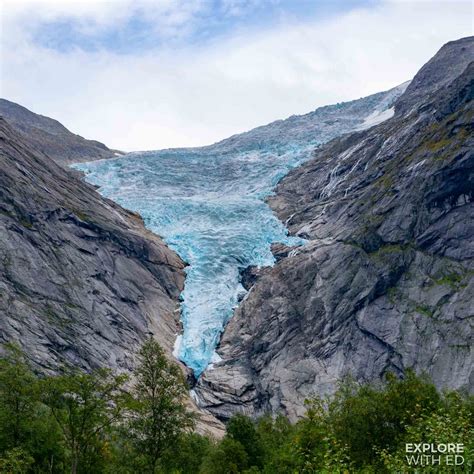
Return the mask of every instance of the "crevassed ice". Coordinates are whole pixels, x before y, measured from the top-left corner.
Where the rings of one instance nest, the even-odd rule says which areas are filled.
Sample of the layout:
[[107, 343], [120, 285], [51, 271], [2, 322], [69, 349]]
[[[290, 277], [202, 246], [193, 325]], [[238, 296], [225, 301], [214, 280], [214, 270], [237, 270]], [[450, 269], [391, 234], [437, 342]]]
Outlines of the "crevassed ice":
[[102, 194], [141, 214], [148, 228], [164, 237], [168, 245], [188, 263], [185, 288], [182, 294], [182, 312], [183, 334], [174, 353], [199, 375], [209, 363], [222, 331], [244, 289], [239, 282], [239, 269], [252, 265], [271, 265], [275, 262], [269, 246], [273, 242], [282, 242], [292, 246], [302, 243], [301, 239], [287, 236], [287, 231], [262, 200], [282, 176], [301, 159], [301, 154], [291, 152], [290, 155], [265, 156], [266, 152], [234, 154], [226, 156], [182, 150], [139, 154], [123, 159], [82, 164], [75, 166], [87, 173], [87, 181], [99, 185]]
[[73, 166], [85, 172], [87, 181], [100, 186], [100, 193], [141, 214], [147, 227], [163, 237], [168, 245], [188, 263], [185, 288], [182, 294], [181, 314], [183, 333], [176, 342], [174, 354], [199, 375], [212, 360], [217, 360], [214, 351], [222, 332], [241, 296], [245, 291], [239, 280], [239, 270], [250, 265], [264, 266], [274, 264], [274, 259], [269, 247], [272, 242], [280, 242], [290, 245], [300, 245], [304, 241], [287, 235], [287, 231], [263, 200], [288, 171], [310, 157], [315, 146], [345, 132], [356, 129], [370, 113], [389, 107], [398, 95], [394, 90], [348, 103], [319, 109], [309, 114], [273, 123], [208, 147], [133, 153], [117, 159], [78, 164]]

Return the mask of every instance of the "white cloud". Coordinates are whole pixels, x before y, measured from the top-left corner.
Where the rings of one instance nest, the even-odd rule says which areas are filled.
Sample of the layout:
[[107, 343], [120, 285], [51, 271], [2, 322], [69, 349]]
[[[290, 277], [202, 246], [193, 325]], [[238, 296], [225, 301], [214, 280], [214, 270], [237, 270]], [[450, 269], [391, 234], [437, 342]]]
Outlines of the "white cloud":
[[[29, 39], [28, 33], [35, 24], [45, 19], [72, 15], [84, 22], [84, 27], [100, 28], [123, 21], [130, 13], [131, 4], [88, 2], [59, 2], [37, 3], [36, 10], [24, 2], [4, 3], [1, 64], [1, 95], [26, 106], [35, 111], [58, 119], [73, 131], [87, 137], [102, 140], [109, 146], [126, 150], [201, 145], [291, 114], [308, 112], [318, 106], [355, 98], [395, 86], [409, 78], [447, 41], [472, 34], [471, 2], [431, 2], [419, 1], [386, 1], [376, 7], [356, 10], [336, 17], [289, 24], [279, 24], [261, 31], [239, 30], [232, 36], [204, 46], [194, 46], [178, 49], [149, 50], [135, 55], [121, 55], [106, 51], [86, 52], [78, 50], [62, 53], [40, 47]], [[170, 27], [170, 34], [179, 34], [181, 28], [193, 28], [193, 16], [207, 7], [206, 1], [164, 1], [132, 3], [146, 11], [161, 29]], [[228, 1], [229, 10], [239, 8], [238, 2]]]

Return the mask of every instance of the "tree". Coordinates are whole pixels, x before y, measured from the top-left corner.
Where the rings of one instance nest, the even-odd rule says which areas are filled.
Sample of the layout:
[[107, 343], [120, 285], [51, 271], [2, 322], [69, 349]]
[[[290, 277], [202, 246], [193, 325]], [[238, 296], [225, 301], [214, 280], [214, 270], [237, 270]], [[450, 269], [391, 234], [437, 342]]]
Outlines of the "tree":
[[72, 473], [83, 472], [91, 472], [91, 467], [94, 459], [99, 460], [103, 458], [104, 434], [112, 425], [121, 419], [124, 403], [125, 394], [121, 389], [127, 377], [113, 375], [110, 370], [100, 369], [91, 374], [81, 373], [72, 373], [45, 379], [43, 383], [43, 400], [50, 409], [61, 430], [65, 442], [69, 450], [70, 456], [70, 468]]
[[249, 466], [262, 467], [264, 454], [262, 441], [253, 421], [249, 417], [239, 414], [235, 414], [229, 421], [227, 425], [227, 436], [239, 442], [244, 448], [247, 454]]
[[[5, 355], [0, 361], [0, 450], [2, 461], [0, 472], [9, 472], [8, 469], [16, 472], [13, 466], [28, 465], [34, 463], [35, 469], [56, 472], [62, 467], [64, 458], [64, 451], [57, 425], [46, 406], [40, 402], [40, 394], [41, 384], [28, 365], [23, 354], [19, 348], [12, 344], [5, 344]], [[19, 466], [16, 471], [22, 472]]]
[[[420, 472], [420, 466], [407, 466], [406, 443], [412, 443], [416, 440], [435, 445], [453, 443], [462, 443], [464, 447], [463, 455], [464, 459], [463, 465], [458, 467], [459, 472], [474, 472], [474, 433], [473, 406], [474, 396], [466, 397], [457, 392], [448, 392], [444, 394], [442, 402], [434, 412], [425, 412], [411, 425], [407, 427], [406, 432], [400, 441], [397, 451], [381, 450], [379, 454], [388, 472]], [[443, 472], [443, 467], [434, 466], [432, 472]], [[448, 468], [443, 466], [447, 473]]]
[[294, 439], [296, 435], [295, 425], [292, 425], [286, 417], [280, 414], [275, 418], [269, 415], [262, 416], [257, 422], [256, 428], [263, 445], [264, 455], [264, 467], [262, 472], [270, 474], [293, 473], [297, 470], [294, 449]]
[[308, 409], [303, 419], [296, 424], [296, 432], [291, 444], [291, 450], [293, 454], [293, 466], [297, 468], [290, 472], [306, 473], [325, 472], [339, 473], [346, 472], [353, 472], [347, 448], [336, 437], [333, 425], [328, 416], [327, 403], [320, 399], [315, 399], [306, 402]]
[[6, 352], [5, 356], [0, 360], [0, 450], [6, 450], [19, 447], [29, 436], [31, 420], [35, 410], [35, 406], [38, 400], [38, 387], [37, 380], [28, 366], [22, 353], [18, 346], [11, 344], [4, 345]]
[[26, 474], [30, 469], [33, 464], [34, 459], [26, 453], [20, 448], [13, 448], [3, 454], [0, 458], [0, 472], [4, 474]]
[[225, 437], [213, 450], [211, 450], [204, 460], [200, 472], [203, 474], [239, 474], [246, 470], [249, 466], [247, 453], [241, 443], [229, 437]]
[[359, 385], [348, 380], [343, 382], [333, 398], [328, 404], [328, 421], [341, 445], [347, 446], [351, 460], [359, 467], [380, 461], [377, 452], [382, 449], [393, 450], [405, 433], [406, 427], [414, 423], [425, 413], [433, 412], [440, 405], [440, 397], [433, 384], [424, 377], [420, 377], [408, 370], [403, 379], [399, 379], [392, 374], [387, 374], [387, 383], [384, 387], [367, 384]]
[[143, 345], [139, 353], [139, 363], [134, 375], [136, 379], [132, 391], [132, 401], [129, 407], [129, 418], [126, 432], [131, 439], [139, 458], [142, 457], [143, 468], [152, 473], [156, 471], [158, 464], [166, 449], [174, 445], [185, 431], [192, 427], [194, 423], [194, 416], [186, 409], [185, 400], [187, 392], [187, 386], [182, 372], [178, 366], [167, 359], [158, 343], [150, 338]]
[[186, 433], [179, 438], [178, 442], [174, 445], [169, 447], [164, 454], [162, 466], [165, 472], [180, 473], [186, 474], [191, 473], [198, 473], [204, 457], [208, 454], [212, 447], [211, 441], [208, 437], [200, 435], [196, 433]]

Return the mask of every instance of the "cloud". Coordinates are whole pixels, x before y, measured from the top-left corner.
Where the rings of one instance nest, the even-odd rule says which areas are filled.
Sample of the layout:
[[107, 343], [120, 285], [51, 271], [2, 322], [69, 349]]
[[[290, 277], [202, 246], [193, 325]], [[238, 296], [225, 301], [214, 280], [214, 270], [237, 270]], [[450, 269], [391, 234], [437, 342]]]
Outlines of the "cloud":
[[[89, 138], [99, 139], [112, 147], [129, 150], [202, 145], [289, 115], [308, 112], [318, 106], [359, 97], [392, 87], [408, 79], [447, 41], [472, 34], [471, 2], [384, 1], [324, 15], [317, 11], [305, 18], [296, 14], [295, 3], [289, 11], [283, 3], [227, 0], [218, 4], [205, 0], [163, 0], [155, 2], [130, 2], [41, 2], [34, 10], [29, 2], [4, 3], [1, 61], [1, 95], [35, 111], [58, 119], [73, 131]], [[125, 28], [138, 13], [147, 20], [147, 33], [154, 38], [141, 48], [125, 51], [116, 49], [117, 39], [109, 32], [133, 34], [134, 30]], [[60, 48], [64, 33], [59, 32], [49, 41], [34, 36], [39, 32], [46, 36], [44, 25], [58, 24], [58, 20], [78, 30], [84, 38], [94, 38], [95, 47], [81, 47], [81, 40], [66, 48]], [[248, 20], [260, 7], [274, 4], [279, 16], [266, 23]], [[202, 42], [208, 23], [211, 34]], [[306, 11], [302, 1], [298, 13]], [[245, 18], [243, 23], [234, 18]]]

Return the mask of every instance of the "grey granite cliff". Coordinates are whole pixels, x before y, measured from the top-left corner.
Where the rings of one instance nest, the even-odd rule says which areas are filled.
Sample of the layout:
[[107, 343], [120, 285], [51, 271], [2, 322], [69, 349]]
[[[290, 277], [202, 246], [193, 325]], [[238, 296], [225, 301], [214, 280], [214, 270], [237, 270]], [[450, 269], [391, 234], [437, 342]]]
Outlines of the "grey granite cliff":
[[395, 116], [369, 129], [341, 137], [315, 150], [313, 158], [283, 179], [268, 202], [292, 233], [309, 239], [306, 245], [282, 257], [275, 266], [249, 278], [250, 292], [239, 306], [223, 334], [218, 353], [223, 360], [206, 369], [195, 388], [197, 402], [224, 420], [237, 411], [256, 416], [264, 412], [284, 412], [294, 420], [304, 413], [304, 398], [332, 393], [341, 377], [349, 373], [361, 381], [381, 380], [388, 370], [401, 376], [407, 368], [429, 373], [438, 387], [474, 389], [474, 351], [472, 326], [474, 313], [474, 152], [473, 121], [474, 41], [472, 37], [448, 43], [421, 70], [395, 104]]
[[[146, 338], [153, 335], [170, 357], [176, 335], [179, 330], [179, 297], [184, 285], [184, 263], [158, 236], [146, 230], [140, 217], [101, 197], [93, 187], [83, 182], [75, 174], [64, 169], [36, 148], [36, 140], [29, 140], [26, 134], [15, 131], [5, 120], [0, 118], [0, 343], [17, 341], [38, 372], [54, 373], [64, 364], [88, 371], [97, 367], [108, 367], [120, 372], [128, 372], [134, 367], [136, 351]], [[197, 410], [200, 419], [197, 430], [222, 436], [223, 426], [207, 413]], [[191, 409], [197, 409], [190, 399]]]
[[17, 340], [34, 363], [46, 370], [54, 370], [58, 364], [66, 362], [85, 369], [101, 366], [127, 370], [131, 367], [134, 350], [152, 332], [169, 352], [178, 328], [178, 299], [184, 283], [183, 263], [176, 254], [167, 248], [160, 238], [145, 229], [140, 218], [101, 196], [89, 186], [36, 150], [33, 144], [0, 119], [0, 263], [0, 342]]

